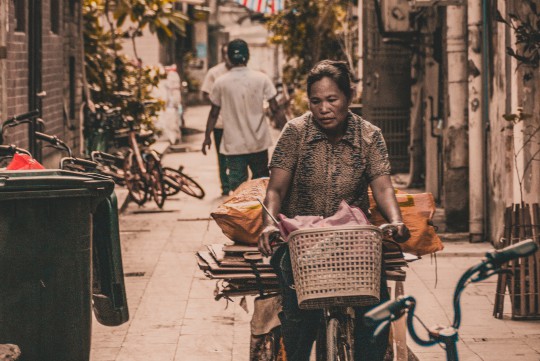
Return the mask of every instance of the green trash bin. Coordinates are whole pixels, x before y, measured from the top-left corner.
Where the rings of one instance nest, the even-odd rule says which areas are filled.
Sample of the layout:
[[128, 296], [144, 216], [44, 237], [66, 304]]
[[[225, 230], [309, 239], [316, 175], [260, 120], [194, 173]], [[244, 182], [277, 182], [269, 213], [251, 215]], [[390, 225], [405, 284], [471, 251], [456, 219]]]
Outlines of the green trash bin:
[[112, 194], [115, 185], [112, 181], [97, 175], [90, 175], [58, 170], [20, 171], [0, 172], [0, 344], [11, 343], [18, 345], [22, 353], [20, 361], [50, 361], [54, 360], [89, 361], [91, 336], [92, 258], [92, 214], [99, 203]]

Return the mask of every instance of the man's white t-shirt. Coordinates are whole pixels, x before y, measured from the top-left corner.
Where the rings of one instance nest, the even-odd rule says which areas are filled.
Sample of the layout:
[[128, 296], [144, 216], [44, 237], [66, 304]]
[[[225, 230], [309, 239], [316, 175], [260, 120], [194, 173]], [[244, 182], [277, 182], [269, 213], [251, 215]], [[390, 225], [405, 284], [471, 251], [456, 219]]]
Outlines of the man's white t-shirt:
[[[222, 62], [213, 67], [209, 69], [204, 79], [201, 87], [201, 91], [209, 94], [210, 96], [214, 84], [217, 79], [218, 78], [228, 72], [229, 69], [226, 66], [225, 62]], [[220, 114], [216, 123], [215, 128], [222, 129], [223, 125], [222, 119]]]
[[239, 155], [260, 152], [268, 149], [272, 144], [269, 124], [264, 114], [263, 107], [264, 102], [273, 98], [277, 95], [277, 91], [269, 77], [264, 73], [243, 67], [234, 67], [217, 79], [210, 95], [211, 102], [221, 108], [220, 113], [224, 123], [224, 131], [219, 153], [227, 155]]

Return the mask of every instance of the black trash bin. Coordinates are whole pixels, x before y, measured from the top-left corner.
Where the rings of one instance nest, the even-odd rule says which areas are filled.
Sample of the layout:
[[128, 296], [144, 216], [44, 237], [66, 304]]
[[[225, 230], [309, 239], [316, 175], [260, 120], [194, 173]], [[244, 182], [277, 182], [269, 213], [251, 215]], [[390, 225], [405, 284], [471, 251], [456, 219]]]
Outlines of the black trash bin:
[[115, 183], [103, 177], [58, 170], [0, 172], [0, 343], [16, 343], [22, 351], [21, 361], [45, 361], [54, 360], [89, 361], [91, 335], [92, 283], [92, 214], [100, 203], [112, 194]]
[[93, 222], [93, 303], [94, 313], [99, 323], [108, 326], [118, 326], [128, 321], [129, 315], [125, 289], [119, 232], [118, 219], [118, 210], [117, 199], [114, 192], [98, 204], [94, 213]]

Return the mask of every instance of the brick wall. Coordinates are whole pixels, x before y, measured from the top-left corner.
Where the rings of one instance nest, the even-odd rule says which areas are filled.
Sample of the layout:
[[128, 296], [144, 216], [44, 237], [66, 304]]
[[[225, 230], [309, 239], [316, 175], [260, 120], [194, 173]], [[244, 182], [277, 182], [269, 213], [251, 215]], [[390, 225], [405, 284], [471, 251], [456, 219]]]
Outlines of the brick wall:
[[[42, 0], [42, 88], [47, 94], [42, 103], [42, 116], [46, 126], [46, 133], [53, 134], [67, 141], [78, 154], [79, 140], [79, 110], [81, 102], [81, 76], [82, 64], [80, 32], [80, 2], [71, 0], [59, 0], [58, 14], [52, 15], [58, 17], [60, 25], [56, 33], [51, 31], [51, 0]], [[14, 0], [8, 0], [9, 4], [9, 30], [7, 34], [7, 45], [8, 49], [7, 70], [8, 104], [6, 113], [10, 116], [28, 111], [28, 4], [27, 0], [25, 32], [15, 32], [15, 11]], [[22, 126], [10, 129], [8, 141], [24, 147], [28, 146], [26, 129]], [[70, 86], [71, 81], [75, 82], [74, 102], [70, 102]], [[70, 80], [70, 57], [74, 57], [74, 78]], [[52, 151], [44, 150], [44, 157], [49, 157]], [[77, 110], [70, 112], [70, 105]]]

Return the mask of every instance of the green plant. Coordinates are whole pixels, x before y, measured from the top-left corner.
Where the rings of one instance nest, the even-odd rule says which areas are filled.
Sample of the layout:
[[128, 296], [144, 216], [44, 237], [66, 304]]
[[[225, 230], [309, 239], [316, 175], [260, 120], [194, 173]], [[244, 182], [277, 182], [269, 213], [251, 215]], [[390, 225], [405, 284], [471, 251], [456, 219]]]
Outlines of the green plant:
[[350, 1], [342, 0], [289, 0], [284, 10], [269, 17], [266, 25], [272, 34], [270, 42], [281, 45], [288, 62], [283, 71], [283, 81], [288, 84], [295, 84], [296, 88], [312, 67], [319, 61], [323, 59], [346, 60], [353, 70], [356, 62], [353, 46], [357, 37], [356, 23], [353, 19], [353, 5]]
[[[142, 64], [137, 53], [136, 38], [140, 36], [143, 30], [148, 28], [152, 34], [156, 34], [159, 42], [168, 42], [172, 37], [185, 35], [185, 25], [189, 19], [182, 13], [174, 9], [174, 0], [83, 0], [83, 7], [85, 64], [86, 76], [91, 93], [93, 102], [101, 103], [115, 107], [120, 106], [124, 114], [129, 114], [143, 126], [152, 129], [158, 112], [164, 107], [164, 102], [153, 97], [152, 92], [159, 82], [165, 75], [156, 67]], [[128, 39], [132, 42], [136, 59], [132, 59], [121, 53], [122, 47], [122, 39]], [[151, 101], [152, 104], [144, 109], [140, 107], [140, 101]], [[126, 21], [129, 18], [129, 27]]]
[[515, 44], [519, 47], [515, 50], [511, 47], [507, 47], [507, 54], [517, 59], [522, 64], [528, 65], [537, 68], [540, 64], [540, 14], [535, 3], [529, 0], [521, 0], [521, 16], [512, 13], [508, 14], [509, 20], [505, 19], [498, 10], [495, 17], [497, 21], [505, 24], [514, 30], [516, 38]]

